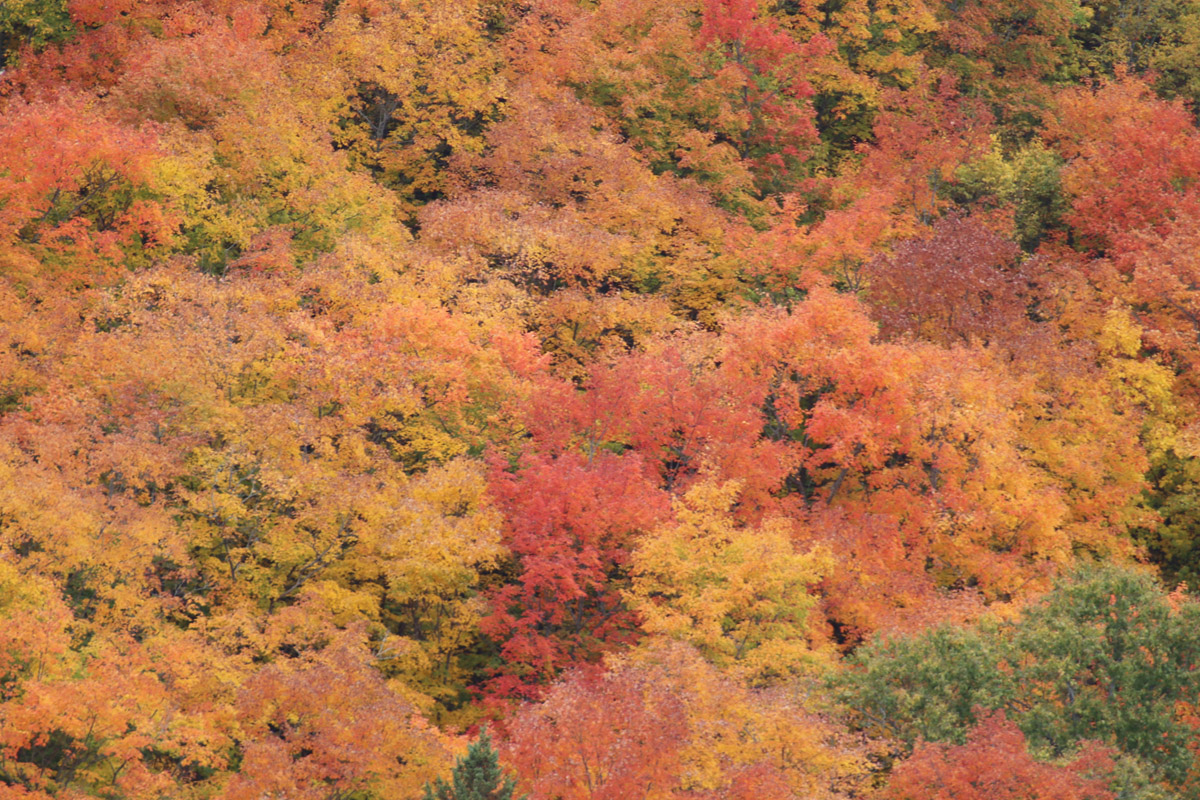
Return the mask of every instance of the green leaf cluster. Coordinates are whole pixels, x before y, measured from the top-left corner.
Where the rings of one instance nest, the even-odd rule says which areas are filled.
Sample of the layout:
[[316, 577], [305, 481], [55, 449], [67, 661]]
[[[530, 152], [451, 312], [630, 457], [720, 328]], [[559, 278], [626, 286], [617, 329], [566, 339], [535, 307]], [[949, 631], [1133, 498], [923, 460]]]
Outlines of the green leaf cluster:
[[1090, 566], [1058, 585], [1043, 601], [1014, 622], [989, 624], [970, 629], [943, 627], [910, 637], [876, 641], [855, 655], [840, 687], [842, 699], [857, 717], [861, 726], [897, 738], [910, 746], [918, 740], [961, 742], [981, 710], [1003, 709], [1020, 726], [1034, 748], [1051, 758], [1071, 753], [1084, 740], [1097, 740], [1122, 752], [1151, 779], [1179, 786], [1194, 767], [1194, 730], [1176, 713], [1179, 702], [1196, 702], [1200, 686], [1200, 603], [1169, 597], [1148, 574], [1114, 566]]

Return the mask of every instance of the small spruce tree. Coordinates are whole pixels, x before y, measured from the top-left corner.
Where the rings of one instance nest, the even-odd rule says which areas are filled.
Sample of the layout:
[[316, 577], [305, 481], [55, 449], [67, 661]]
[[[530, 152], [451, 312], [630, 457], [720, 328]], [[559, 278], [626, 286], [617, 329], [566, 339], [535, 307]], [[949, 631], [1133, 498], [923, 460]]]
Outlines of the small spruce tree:
[[[477, 741], [471, 744], [465, 757], [458, 759], [452, 772], [450, 784], [441, 778], [435, 779], [434, 785], [426, 784], [424, 800], [513, 800], [516, 786], [515, 779], [503, 773], [498, 760], [498, 753], [493, 747], [489, 733], [485, 728]], [[515, 800], [526, 800], [522, 797]]]

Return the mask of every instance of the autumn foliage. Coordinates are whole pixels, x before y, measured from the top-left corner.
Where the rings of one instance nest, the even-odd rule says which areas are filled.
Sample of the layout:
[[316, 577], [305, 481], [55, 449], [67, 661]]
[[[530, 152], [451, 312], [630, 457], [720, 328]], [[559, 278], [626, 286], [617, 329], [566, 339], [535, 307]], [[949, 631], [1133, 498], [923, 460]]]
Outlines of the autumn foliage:
[[1103, 3], [1068, 0], [523, 0], [7, 0], [0, 16], [0, 798], [414, 800], [473, 792], [471, 781], [531, 800], [885, 798], [1097, 800], [1193, 797], [1200, 789], [1200, 642], [1200, 233], [1200, 6], [1193, 0]]
[[964, 746], [919, 744], [911, 757], [895, 769], [885, 797], [900, 800], [923, 798], [966, 800], [970, 798], [1023, 798], [1033, 796], [1050, 800], [1109, 800], [1115, 795], [1106, 787], [1105, 776], [1113, 767], [1102, 749], [1089, 744], [1076, 760], [1060, 765], [1036, 762], [1029, 754], [1021, 731], [999, 712], [984, 718], [968, 736]]

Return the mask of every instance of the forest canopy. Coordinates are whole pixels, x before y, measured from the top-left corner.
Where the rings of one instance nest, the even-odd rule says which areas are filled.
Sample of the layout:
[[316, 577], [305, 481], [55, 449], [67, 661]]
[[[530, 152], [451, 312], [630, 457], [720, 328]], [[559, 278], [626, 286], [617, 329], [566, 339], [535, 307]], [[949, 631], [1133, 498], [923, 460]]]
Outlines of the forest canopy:
[[1158, 800], [1200, 795], [1200, 0], [5, 0], [0, 10], [0, 791], [2, 800]]

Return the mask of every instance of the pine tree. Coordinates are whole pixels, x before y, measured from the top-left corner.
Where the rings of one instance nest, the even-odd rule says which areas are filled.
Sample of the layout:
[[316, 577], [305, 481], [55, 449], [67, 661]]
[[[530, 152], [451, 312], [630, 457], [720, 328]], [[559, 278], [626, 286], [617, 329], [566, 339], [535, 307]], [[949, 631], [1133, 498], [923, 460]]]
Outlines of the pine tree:
[[425, 800], [513, 800], [516, 786], [514, 778], [504, 775], [498, 761], [498, 754], [492, 744], [490, 735], [485, 728], [478, 740], [470, 745], [465, 757], [458, 759], [452, 772], [450, 784], [440, 778], [436, 779], [433, 785], [425, 784]]

